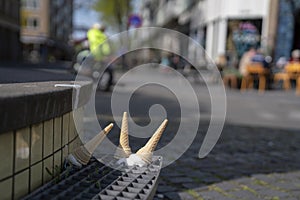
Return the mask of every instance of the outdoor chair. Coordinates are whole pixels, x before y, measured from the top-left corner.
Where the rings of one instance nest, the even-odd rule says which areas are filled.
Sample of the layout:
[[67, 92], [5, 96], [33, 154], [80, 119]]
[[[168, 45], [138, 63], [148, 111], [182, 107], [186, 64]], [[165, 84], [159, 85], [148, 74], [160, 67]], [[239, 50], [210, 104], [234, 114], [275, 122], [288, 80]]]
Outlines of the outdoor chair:
[[299, 87], [299, 80], [298, 80], [300, 76], [300, 63], [296, 62], [292, 62], [288, 64], [287, 64], [285, 68], [284, 72], [278, 73], [274, 75], [274, 81], [275, 83], [281, 80], [283, 81], [283, 86], [285, 90], [287, 90], [291, 89], [291, 80], [296, 80], [297, 84], [296, 89], [296, 93], [298, 93]]
[[300, 95], [300, 75], [297, 80], [296, 93], [298, 95]]
[[258, 75], [259, 85], [259, 92], [264, 92], [266, 85], [267, 80], [266, 75], [268, 74], [268, 70], [264, 68], [262, 64], [260, 63], [252, 63], [247, 66], [247, 71], [248, 75], [244, 76], [243, 75], [241, 86], [241, 91], [244, 91], [249, 88], [253, 88], [254, 82], [254, 76], [257, 75]]

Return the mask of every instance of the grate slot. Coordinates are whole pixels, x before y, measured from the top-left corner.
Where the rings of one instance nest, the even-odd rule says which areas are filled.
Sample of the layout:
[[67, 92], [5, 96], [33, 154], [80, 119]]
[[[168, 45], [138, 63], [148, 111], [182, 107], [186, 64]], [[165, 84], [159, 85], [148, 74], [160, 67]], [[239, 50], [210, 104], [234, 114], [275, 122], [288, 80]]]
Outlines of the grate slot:
[[100, 199], [103, 200], [112, 200], [116, 197], [107, 195], [99, 194], [99, 195]]
[[120, 194], [120, 192], [118, 191], [109, 190], [105, 190], [104, 194], [111, 196], [116, 196]]
[[112, 185], [110, 188], [113, 190], [118, 191], [123, 191], [125, 187], [121, 186]]
[[126, 190], [127, 191], [133, 193], [138, 193], [142, 190], [140, 189], [131, 187], [127, 187]]
[[140, 189], [144, 188], [144, 184], [134, 183], [132, 183], [132, 187], [136, 188], [140, 188]]
[[132, 200], [130, 198], [122, 197], [116, 197], [117, 200]]
[[137, 183], [144, 184], [144, 185], [148, 183], [150, 181], [148, 180], [140, 179], [136, 179]]
[[136, 193], [122, 192], [122, 194], [121, 192], [122, 196], [127, 198], [132, 199], [136, 197], [138, 195]]

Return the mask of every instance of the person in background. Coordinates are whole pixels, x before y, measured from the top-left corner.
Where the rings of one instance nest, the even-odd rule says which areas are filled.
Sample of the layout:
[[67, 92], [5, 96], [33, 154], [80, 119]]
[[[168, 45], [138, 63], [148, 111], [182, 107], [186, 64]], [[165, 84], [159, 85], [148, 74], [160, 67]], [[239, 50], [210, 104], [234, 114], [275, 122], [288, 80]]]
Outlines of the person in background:
[[251, 62], [258, 63], [262, 64], [266, 69], [268, 67], [268, 63], [266, 62], [265, 57], [263, 54], [261, 49], [258, 49], [254, 55], [253, 56], [251, 60]]
[[176, 70], [180, 70], [179, 71], [183, 70], [186, 64], [186, 62], [179, 56], [180, 55], [174, 54], [172, 56], [171, 55], [169, 59], [170, 63], [170, 67], [171, 67]]
[[225, 54], [221, 54], [217, 57], [216, 62], [216, 64], [219, 71], [220, 71], [221, 75], [223, 75], [223, 69], [224, 71], [227, 66], [227, 59]]
[[291, 56], [290, 62], [300, 62], [300, 50], [298, 49], [296, 49], [292, 51]]
[[105, 26], [95, 23], [92, 27], [92, 28], [88, 30], [87, 35], [88, 40], [89, 42], [90, 50], [96, 61], [101, 61], [101, 60], [104, 55], [108, 55], [110, 53], [110, 49], [108, 44], [107, 43], [103, 43], [107, 40], [107, 37], [104, 32], [105, 32]]
[[277, 61], [273, 70], [273, 73], [283, 72], [284, 70], [284, 68], [288, 62], [288, 59], [285, 57], [280, 57]]
[[247, 74], [247, 67], [252, 61], [252, 59], [256, 53], [255, 47], [254, 49], [253, 47], [251, 48], [243, 54], [243, 55], [240, 61], [239, 67], [239, 71], [242, 76], [247, 76], [248, 72]]
[[[90, 50], [92, 57], [91, 55], [91, 60], [97, 63], [90, 64], [92, 72], [92, 76], [95, 81], [96, 84], [97, 82], [97, 89], [99, 89], [103, 91], [108, 91], [113, 83], [113, 70], [111, 65], [110, 65], [106, 68], [104, 68], [108, 62], [111, 58], [110, 57], [111, 50], [109, 44], [105, 41], [108, 39], [105, 33], [105, 26], [95, 23], [92, 27], [92, 28], [88, 30], [87, 35]], [[105, 70], [102, 72], [101, 68]]]

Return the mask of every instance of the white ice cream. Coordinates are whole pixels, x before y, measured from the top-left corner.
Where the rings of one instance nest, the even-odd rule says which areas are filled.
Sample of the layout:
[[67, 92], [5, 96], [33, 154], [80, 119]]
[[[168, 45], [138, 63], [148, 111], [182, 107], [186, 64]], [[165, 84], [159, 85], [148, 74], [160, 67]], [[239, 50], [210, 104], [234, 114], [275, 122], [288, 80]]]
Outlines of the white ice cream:
[[70, 153], [66, 159], [73, 165], [79, 168], [83, 167], [82, 166], [82, 164], [77, 161], [75, 157], [71, 154]]
[[147, 163], [140, 158], [141, 157], [136, 154], [132, 154], [127, 158], [123, 158], [119, 160], [118, 160], [117, 164], [123, 164], [123, 163], [127, 165], [128, 166], [136, 166], [143, 167], [147, 165]]

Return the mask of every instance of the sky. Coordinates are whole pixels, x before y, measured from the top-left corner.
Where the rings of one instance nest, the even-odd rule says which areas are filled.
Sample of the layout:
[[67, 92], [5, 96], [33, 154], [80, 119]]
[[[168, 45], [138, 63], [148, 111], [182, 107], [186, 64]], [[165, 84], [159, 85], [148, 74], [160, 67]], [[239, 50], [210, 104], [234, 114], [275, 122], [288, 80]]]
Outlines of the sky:
[[[99, 18], [99, 13], [98, 13], [89, 7], [90, 6], [92, 5], [92, 1], [85, 1], [87, 2], [91, 2], [88, 4], [89, 3], [85, 3], [83, 7], [77, 8], [75, 7], [73, 16], [73, 20], [74, 28], [77, 26], [81, 26], [89, 28], [90, 27], [95, 23], [97, 22], [100, 23]], [[74, 38], [76, 39], [80, 39], [85, 37], [86, 33], [83, 31], [78, 31], [74, 30], [73, 35]], [[75, 3], [75, 4], [78, 2], [82, 2], [82, 0], [76, 0]]]
[[[74, 28], [77, 26], [83, 26], [88, 28], [92, 26], [96, 22], [101, 24], [100, 18], [98, 13], [92, 9], [91, 8], [92, 5], [95, 0], [88, 0], [90, 1], [82, 0], [76, 0], [74, 1], [75, 5], [73, 17], [73, 20]], [[86, 32], [82, 31], [78, 31], [74, 30], [73, 34], [73, 38], [76, 39], [81, 39], [85, 37], [86, 36]], [[133, 5], [133, 13], [137, 13], [138, 11], [142, 1], [140, 0], [134, 0], [132, 1]], [[78, 3], [83, 3], [81, 4], [85, 5], [78, 8], [75, 6], [79, 4]]]

